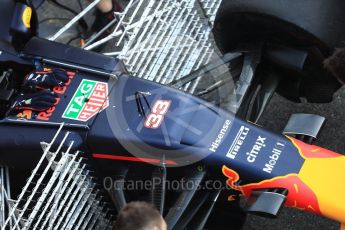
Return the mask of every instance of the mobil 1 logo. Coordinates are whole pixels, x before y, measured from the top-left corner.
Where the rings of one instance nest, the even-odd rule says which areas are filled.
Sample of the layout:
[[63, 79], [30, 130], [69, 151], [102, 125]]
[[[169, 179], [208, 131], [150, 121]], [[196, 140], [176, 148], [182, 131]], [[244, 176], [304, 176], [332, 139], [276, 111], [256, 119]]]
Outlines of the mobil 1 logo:
[[75, 120], [86, 122], [87, 121], [94, 116], [99, 112], [103, 110], [109, 106], [109, 102], [107, 98], [108, 96], [108, 85], [106, 82], [102, 82], [84, 79], [83, 79], [64, 112], [62, 117], [66, 119], [70, 119]]

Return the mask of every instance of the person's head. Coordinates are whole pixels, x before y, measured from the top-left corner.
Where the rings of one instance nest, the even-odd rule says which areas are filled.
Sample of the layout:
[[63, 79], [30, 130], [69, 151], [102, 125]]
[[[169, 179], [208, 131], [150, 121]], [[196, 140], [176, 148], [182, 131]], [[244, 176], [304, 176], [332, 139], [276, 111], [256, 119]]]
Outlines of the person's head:
[[124, 207], [120, 212], [115, 223], [114, 230], [167, 230], [167, 226], [163, 218], [156, 208], [151, 204], [144, 202], [131, 202]]

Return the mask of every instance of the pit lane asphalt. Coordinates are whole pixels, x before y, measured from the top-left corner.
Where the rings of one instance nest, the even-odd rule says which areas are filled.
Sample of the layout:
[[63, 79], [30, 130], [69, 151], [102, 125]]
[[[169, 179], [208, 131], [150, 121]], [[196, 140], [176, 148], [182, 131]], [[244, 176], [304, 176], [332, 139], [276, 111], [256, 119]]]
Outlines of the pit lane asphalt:
[[[321, 132], [319, 137], [315, 144], [328, 149], [345, 154], [345, 89], [343, 88], [337, 92], [332, 103], [328, 104], [308, 104], [304, 103], [300, 104], [292, 103], [277, 95], [273, 97], [272, 101], [259, 122], [259, 124], [268, 129], [277, 132], [281, 132], [284, 128], [291, 114], [296, 113], [311, 113], [320, 115], [327, 118], [326, 124]], [[294, 209], [284, 208], [277, 219], [270, 219], [249, 215], [243, 229], [246, 230], [297, 230], [328, 230], [339, 229], [339, 224], [328, 219]], [[51, 17], [71, 17], [71, 14], [45, 3], [39, 12], [40, 19]], [[66, 0], [60, 0], [61, 3], [68, 2], [68, 5], [72, 4], [77, 7], [73, 9], [79, 9], [76, 3]], [[339, 179], [344, 183], [344, 177]], [[87, 21], [91, 21], [89, 17]], [[229, 225], [229, 230], [232, 228]]]

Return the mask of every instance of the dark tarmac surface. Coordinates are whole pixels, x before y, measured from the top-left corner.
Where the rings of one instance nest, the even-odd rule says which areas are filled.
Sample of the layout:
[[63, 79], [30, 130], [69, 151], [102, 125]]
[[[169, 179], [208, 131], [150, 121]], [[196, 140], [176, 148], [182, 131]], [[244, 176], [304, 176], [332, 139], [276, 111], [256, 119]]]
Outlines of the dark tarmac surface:
[[[291, 114], [296, 113], [311, 113], [320, 115], [326, 117], [327, 121], [318, 139], [315, 144], [328, 149], [341, 153], [345, 153], [345, 89], [343, 88], [337, 92], [332, 103], [328, 104], [296, 104], [288, 101], [277, 95], [273, 99], [260, 122], [260, 124], [269, 129], [280, 133], [284, 128]], [[333, 221], [315, 215], [292, 209], [284, 208], [277, 219], [269, 219], [253, 216], [248, 216], [248, 219], [244, 227], [244, 230], [264, 230], [273, 230], [277, 229], [282, 230], [305, 230], [309, 229], [318, 230], [324, 230], [339, 229], [339, 224]], [[52, 5], [45, 4], [40, 10], [41, 18], [59, 16], [65, 16], [66, 12], [56, 9], [49, 9]], [[339, 181], [344, 179], [339, 176]], [[228, 229], [232, 229], [230, 225]], [[49, 8], [44, 8], [47, 5]]]

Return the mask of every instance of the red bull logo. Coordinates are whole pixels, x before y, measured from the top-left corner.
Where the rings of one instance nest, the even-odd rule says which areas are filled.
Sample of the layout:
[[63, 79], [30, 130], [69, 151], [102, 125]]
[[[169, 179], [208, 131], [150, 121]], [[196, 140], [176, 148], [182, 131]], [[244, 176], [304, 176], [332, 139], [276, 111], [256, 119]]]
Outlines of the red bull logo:
[[236, 183], [238, 183], [240, 179], [239, 175], [234, 171], [223, 165], [223, 173], [228, 179], [226, 183], [234, 189], [240, 191], [245, 197], [249, 197], [253, 190], [273, 188], [284, 188], [289, 190], [287, 198], [286, 206], [292, 207], [311, 212], [318, 214], [321, 214], [320, 211], [316, 195], [310, 188], [303, 183], [300, 178], [296, 175], [291, 174], [286, 176], [278, 177], [258, 183], [249, 184], [241, 186], [237, 186]]
[[[345, 224], [345, 157], [341, 155], [319, 147], [306, 144], [293, 138], [289, 138], [293, 145], [298, 149], [299, 153], [305, 160], [300, 172], [274, 178], [256, 183], [241, 185], [236, 185], [240, 180], [240, 176], [238, 173], [224, 165], [222, 169], [223, 173], [227, 178], [227, 184], [234, 189], [240, 191], [244, 197], [249, 197], [252, 191], [260, 189], [281, 188], [288, 189], [288, 193], [287, 197], [286, 206], [292, 207], [322, 215], [338, 221]], [[341, 229], [344, 230], [344, 224]]]

